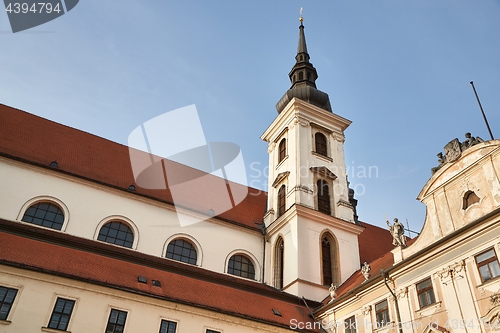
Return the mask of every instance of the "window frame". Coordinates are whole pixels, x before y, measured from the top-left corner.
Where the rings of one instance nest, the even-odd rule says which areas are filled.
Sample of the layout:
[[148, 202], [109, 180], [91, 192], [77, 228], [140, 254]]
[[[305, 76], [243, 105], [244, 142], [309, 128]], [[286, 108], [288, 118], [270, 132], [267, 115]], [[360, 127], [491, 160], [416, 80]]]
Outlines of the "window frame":
[[[431, 278], [432, 277], [429, 277], [416, 283], [415, 286], [417, 294], [417, 298], [419, 303], [420, 309], [430, 306], [436, 303], [436, 299], [434, 291], [433, 282]], [[426, 300], [431, 302], [424, 304], [422, 304], [420, 296], [423, 294], [425, 294]], [[427, 282], [427, 280], [430, 284], [430, 286], [424, 288], [419, 290], [419, 285], [420, 285]], [[429, 295], [432, 295], [432, 301], [429, 297]]]
[[[167, 241], [167, 244], [164, 253], [164, 257], [168, 259], [187, 264], [197, 266], [199, 261], [199, 251], [195, 243], [190, 239], [183, 237], [174, 237]], [[189, 250], [191, 251], [193, 250], [196, 256], [194, 259], [194, 263], [190, 262], [193, 258], [189, 257], [186, 257], [188, 261], [185, 261], [181, 258], [185, 257], [181, 252], [180, 259], [175, 259], [173, 256], [177, 254], [176, 253], [171, 251], [169, 252], [172, 253], [172, 258], [168, 256], [170, 244], [171, 244], [178, 241], [183, 241], [183, 242], [188, 244], [193, 248]], [[184, 246], [180, 248], [184, 249]], [[176, 244], [174, 244], [175, 248]]]
[[205, 333], [222, 333], [222, 331], [212, 329], [208, 328], [206, 328], [205, 331]]
[[[178, 322], [173, 320], [161, 318], [160, 322], [159, 333], [169, 333], [169, 331], [168, 331], [170, 327], [169, 326], [170, 324], [174, 324], [175, 325], [174, 329], [174, 333], [178, 331], [177, 330]], [[162, 327], [164, 322], [167, 323], [168, 323], [164, 332], [162, 332]]]
[[[125, 330], [126, 322], [128, 315], [129, 311], [112, 307], [111, 306], [109, 313], [108, 319], [106, 323], [105, 331], [103, 332], [108, 333], [119, 333], [115, 331], [117, 326], [121, 326], [122, 330], [118, 332], [123, 333]], [[125, 317], [123, 321], [123, 324], [119, 324], [110, 322], [113, 311], [117, 311], [119, 316], [121, 313], [125, 313]], [[108, 330], [109, 325], [115, 325], [113, 329], [112, 330]], [[117, 321], [118, 319], [120, 317], [117, 317]]]
[[[377, 328], [380, 328], [386, 326], [391, 322], [389, 310], [389, 303], [387, 299], [382, 300], [382, 301], [375, 303], [374, 307], [375, 313], [375, 317], [377, 325]], [[379, 321], [379, 314], [381, 314], [382, 316], [387, 318], [387, 322], [381, 321]], [[379, 310], [377, 310], [377, 308], [381, 303], [385, 303], [385, 307]], [[386, 317], [382, 314], [386, 313]]]
[[277, 217], [279, 217], [283, 215], [286, 211], [286, 185], [282, 184], [280, 187], [277, 194]]
[[281, 139], [279, 144], [278, 147], [278, 164], [279, 164], [284, 160], [286, 159], [287, 155], [287, 142], [286, 138], [282, 138], [284, 139]]
[[[317, 195], [316, 193], [317, 203], [317, 209], [318, 211], [328, 215], [331, 215], [332, 213], [330, 187], [329, 183], [325, 180], [321, 178], [316, 181], [316, 187]], [[327, 205], [329, 209], [324, 209]], [[326, 194], [325, 191], [325, 187], [326, 189]]]
[[[228, 261], [227, 268], [227, 273], [231, 275], [235, 276], [252, 280], [256, 280], [256, 273], [255, 264], [253, 260], [247, 255], [242, 253], [236, 253], [231, 255]], [[230, 267], [231, 261], [236, 257], [240, 257], [248, 261], [247, 263], [249, 268], [251, 267], [251, 269], [248, 273], [246, 270], [232, 268], [233, 272], [230, 272]], [[240, 273], [246, 273], [251, 276], [245, 276], [240, 274], [236, 274], [235, 271], [240, 271]], [[242, 264], [241, 267], [243, 266], [243, 262], [239, 262]], [[250, 271], [253, 270], [253, 272]], [[253, 276], [250, 275], [253, 274]]]
[[[97, 231], [96, 240], [109, 244], [122, 247], [124, 248], [135, 249], [137, 233], [134, 227], [128, 222], [121, 219], [110, 219], [100, 224]], [[126, 240], [118, 239], [117, 237], [108, 235], [111, 229], [108, 226], [108, 232], [105, 236], [104, 234], [105, 240], [99, 239], [101, 236], [102, 229], [112, 223], [117, 223], [126, 227], [127, 227], [131, 234], [133, 238], [131, 242]], [[124, 242], [131, 243], [130, 247], [125, 245], [117, 244], [116, 241], [120, 240]], [[114, 238], [115, 242], [111, 242], [106, 239], [109, 238]], [[129, 232], [117, 229], [114, 230], [125, 232], [127, 235]]]
[[277, 237], [274, 248], [274, 286], [278, 289], [283, 289], [284, 285], [284, 239], [281, 235]]
[[[53, 329], [61, 331], [68, 331], [68, 330], [70, 323], [71, 317], [73, 313], [76, 306], [76, 299], [66, 298], [62, 296], [57, 296], [47, 325], [47, 328]], [[59, 300], [63, 300], [65, 301], [64, 306], [68, 302], [72, 302], [71, 310], [70, 310], [69, 314], [65, 314], [64, 312], [56, 313], [55, 313]], [[62, 316], [66, 316], [68, 317], [64, 329], [60, 328], [59, 327], [61, 323], [61, 317], [64, 317]], [[53, 319], [55, 315], [60, 315], [60, 317], [55, 328], [51, 326]], [[65, 308], [66, 307], [63, 307], [63, 312]]]
[[[356, 317], [357, 316], [353, 315], [344, 320], [344, 333], [357, 333], [357, 328]], [[354, 323], [354, 328], [352, 328], [352, 323]]]
[[[492, 273], [491, 266], [490, 268], [490, 263], [496, 262], [498, 267], [500, 267], [500, 262], [499, 262], [495, 247], [491, 247], [481, 252], [474, 256], [475, 261], [478, 273], [482, 283], [484, 283], [495, 279], [500, 277], [500, 274], [494, 276]], [[480, 262], [478, 262], [478, 257], [487, 253], [491, 251], [493, 251], [493, 257], [489, 258], [486, 259]], [[481, 269], [482, 266], [487, 266], [490, 277], [486, 279], [483, 276]]]
[[[328, 139], [326, 135], [320, 131], [316, 131], [314, 134], [314, 152], [322, 156], [329, 157], [328, 150]], [[322, 138], [319, 141], [318, 138]], [[324, 143], [323, 141], [324, 138]]]
[[[9, 317], [11, 316], [12, 311], [15, 306], [17, 297], [20, 293], [20, 288], [12, 287], [13, 286], [0, 285], [0, 288], [5, 288], [6, 292], [4, 296], [0, 301], [0, 309], [6, 304], [8, 305], [8, 309], [5, 315], [5, 318], [0, 317], [0, 321], [9, 321]], [[5, 298], [6, 299], [9, 292], [9, 291], [13, 291], [15, 292], [11, 302], [5, 302]]]
[[[57, 203], [51, 200], [45, 200], [41, 199], [30, 203], [23, 212], [21, 218], [20, 216], [20, 221], [36, 226], [58, 231], [63, 231], [65, 226], [66, 221], [66, 217], [65, 210]], [[33, 219], [29, 221], [24, 220], [28, 211], [34, 207], [35, 211], [33, 215], [27, 216]], [[48, 213], [51, 213], [55, 215], [54, 220], [45, 219]], [[44, 217], [42, 218], [35, 216], [40, 211], [45, 211]], [[47, 209], [43, 209], [38, 206], [43, 204], [47, 204], [48, 205]], [[62, 216], [62, 222], [56, 222], [55, 220], [58, 216]], [[41, 224], [33, 222], [35, 218], [42, 220]], [[56, 213], [49, 210], [51, 206], [57, 209]], [[54, 223], [55, 224], [61, 228], [54, 227]], [[43, 223], [49, 222], [50, 226]]]

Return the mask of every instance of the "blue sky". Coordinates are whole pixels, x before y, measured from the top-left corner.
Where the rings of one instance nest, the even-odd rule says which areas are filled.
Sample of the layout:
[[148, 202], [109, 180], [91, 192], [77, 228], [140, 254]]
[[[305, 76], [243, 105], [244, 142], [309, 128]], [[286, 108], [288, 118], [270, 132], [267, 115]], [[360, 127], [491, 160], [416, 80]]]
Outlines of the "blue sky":
[[[255, 1], [112, 1], [82, 0], [72, 11], [55, 20], [24, 32], [12, 34], [5, 12], [0, 12], [0, 102], [126, 145], [129, 133], [140, 124], [165, 112], [195, 103], [208, 141], [226, 141], [236, 143], [241, 147], [247, 168], [249, 184], [259, 188], [267, 188], [266, 179], [257, 176], [268, 165], [267, 144], [260, 140], [260, 136], [277, 115], [275, 104], [290, 86], [287, 74], [293, 66], [297, 47], [299, 8], [304, 7], [304, 22], [309, 54], [319, 74], [317, 88], [328, 93], [334, 112], [354, 122], [346, 131], [346, 163], [352, 184], [358, 191], [358, 214], [362, 220], [384, 226], [384, 212], [391, 218], [408, 219], [411, 229], [420, 230], [425, 218], [425, 206], [415, 199], [431, 174], [430, 169], [438, 163], [436, 155], [453, 138], [464, 139], [465, 131], [488, 140], [489, 136], [469, 82], [474, 81], [496, 139], [500, 134], [500, 0], [431, 0]], [[371, 166], [378, 169], [370, 175], [359, 172]]]

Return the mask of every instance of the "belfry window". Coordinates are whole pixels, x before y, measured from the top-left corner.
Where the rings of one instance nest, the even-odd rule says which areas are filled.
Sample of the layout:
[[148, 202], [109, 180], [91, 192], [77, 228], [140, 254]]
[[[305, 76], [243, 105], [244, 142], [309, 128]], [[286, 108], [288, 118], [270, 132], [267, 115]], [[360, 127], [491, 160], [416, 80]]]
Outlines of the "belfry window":
[[286, 139], [284, 138], [280, 141], [279, 148], [279, 154], [278, 163], [279, 163], [285, 159], [286, 155]]
[[316, 153], [324, 156], [328, 156], [327, 149], [327, 140], [324, 134], [317, 132], [315, 135], [315, 151]]
[[317, 181], [317, 191], [318, 211], [331, 215], [330, 194], [329, 187], [327, 182], [321, 179]]
[[286, 189], [285, 185], [282, 185], [279, 190], [278, 193], [278, 204], [277, 215], [278, 217], [282, 215], [285, 212], [286, 208]]
[[275, 248], [274, 253], [275, 251], [274, 258], [274, 284], [276, 288], [282, 289], [284, 285], [284, 242], [282, 237], [279, 237], [276, 242]]

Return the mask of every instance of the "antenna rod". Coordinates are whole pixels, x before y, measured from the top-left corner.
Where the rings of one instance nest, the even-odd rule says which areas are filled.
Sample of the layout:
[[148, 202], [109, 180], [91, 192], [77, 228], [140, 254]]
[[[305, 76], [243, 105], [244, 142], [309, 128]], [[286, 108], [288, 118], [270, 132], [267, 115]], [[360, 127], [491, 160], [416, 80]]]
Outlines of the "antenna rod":
[[491, 140], [494, 140], [494, 138], [491, 130], [487, 119], [483, 109], [477, 93], [474, 85], [473, 81], [470, 81], [470, 83], [472, 86], [477, 100], [481, 111], [485, 122], [491, 138]]

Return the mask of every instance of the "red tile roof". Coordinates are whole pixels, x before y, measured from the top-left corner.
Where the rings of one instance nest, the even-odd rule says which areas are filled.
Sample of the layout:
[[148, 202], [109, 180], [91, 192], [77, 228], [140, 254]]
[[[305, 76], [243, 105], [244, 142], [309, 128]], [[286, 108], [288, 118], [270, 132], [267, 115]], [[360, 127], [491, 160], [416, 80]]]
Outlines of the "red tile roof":
[[361, 263], [365, 262], [369, 263], [384, 255], [393, 249], [394, 247], [392, 244], [393, 239], [388, 229], [386, 229], [364, 222], [360, 222], [365, 229], [358, 237], [359, 248], [360, 252], [360, 259]]
[[[154, 257], [116, 246], [77, 237], [51, 230], [16, 222], [0, 220], [0, 264], [4, 264], [106, 286], [112, 288], [208, 309], [281, 327], [289, 327], [292, 319], [306, 323], [313, 323], [309, 313], [301, 299], [257, 282], [249, 281], [214, 272], [209, 272], [201, 268], [183, 264], [163, 258]], [[138, 275], [148, 278], [147, 284], [137, 282]], [[160, 281], [161, 287], [151, 286], [152, 279]], [[318, 306], [317, 302], [308, 301], [310, 308]], [[272, 309], [278, 309], [282, 316], [275, 315]]]
[[[126, 191], [135, 182], [131, 166], [128, 147], [88, 133], [51, 121], [5, 105], [0, 104], [0, 155], [5, 156], [48, 168], [51, 162], [57, 161], [59, 168], [53, 170], [65, 173]], [[242, 202], [224, 213], [218, 213], [216, 207], [221, 207], [220, 198], [213, 194], [213, 182], [221, 180], [218, 177], [204, 177], [204, 183], [197, 187], [196, 191], [184, 192], [182, 197], [176, 196], [175, 204], [206, 214], [213, 208], [219, 218], [256, 230], [260, 230], [256, 224], [261, 222], [266, 208], [267, 192], [248, 187], [249, 194]], [[166, 169], [178, 179], [195, 179], [206, 174], [201, 171], [164, 159]], [[154, 190], [137, 187], [134, 193], [172, 204], [173, 198], [169, 188], [162, 190]], [[232, 183], [231, 188], [235, 187], [246, 191], [246, 187]]]

